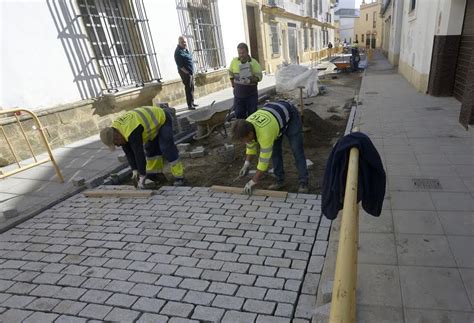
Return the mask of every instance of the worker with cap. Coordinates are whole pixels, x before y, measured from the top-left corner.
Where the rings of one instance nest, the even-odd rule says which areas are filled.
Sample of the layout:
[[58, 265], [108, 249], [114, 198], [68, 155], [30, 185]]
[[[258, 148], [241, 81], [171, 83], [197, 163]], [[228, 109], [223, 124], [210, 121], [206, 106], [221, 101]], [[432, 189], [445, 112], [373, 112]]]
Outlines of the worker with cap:
[[232, 130], [232, 140], [246, 144], [246, 160], [238, 175], [242, 177], [248, 174], [252, 157], [257, 154], [257, 145], [260, 150], [256, 173], [250, 181], [244, 186], [244, 193], [251, 195], [255, 187], [261, 179], [264, 173], [268, 169], [270, 160], [271, 159], [276, 179], [275, 183], [269, 186], [269, 189], [275, 190], [284, 187], [284, 169], [282, 151], [282, 145], [283, 135], [287, 137], [295, 160], [299, 178], [298, 193], [307, 193], [309, 178], [303, 144], [302, 125], [300, 114], [294, 105], [286, 101], [277, 101], [273, 102], [269, 102], [252, 114], [246, 120], [240, 119], [235, 121]]
[[244, 119], [257, 110], [258, 100], [258, 92], [257, 85], [262, 79], [262, 69], [258, 61], [250, 56], [248, 46], [244, 42], [237, 45], [238, 56], [232, 60], [229, 69], [229, 76], [233, 88], [234, 98], [234, 111], [237, 119]]
[[163, 169], [163, 155], [171, 166], [171, 172], [175, 179], [174, 186], [180, 186], [184, 185], [184, 167], [180, 160], [178, 151], [173, 139], [172, 116], [170, 112], [159, 107], [151, 106], [144, 106], [127, 112], [113, 121], [111, 127], [107, 127], [101, 130], [100, 135], [101, 141], [112, 150], [117, 146], [121, 146], [126, 155], [129, 164], [132, 170], [132, 180], [137, 183], [137, 187], [141, 189], [147, 188], [154, 185], [153, 181], [160, 176], [164, 177], [162, 173]]

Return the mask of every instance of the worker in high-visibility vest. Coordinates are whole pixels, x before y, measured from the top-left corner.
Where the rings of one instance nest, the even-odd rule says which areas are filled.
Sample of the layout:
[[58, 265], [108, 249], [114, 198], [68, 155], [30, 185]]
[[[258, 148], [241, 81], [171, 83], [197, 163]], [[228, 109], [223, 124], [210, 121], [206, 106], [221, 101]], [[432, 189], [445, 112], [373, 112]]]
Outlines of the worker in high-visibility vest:
[[144, 106], [127, 112], [113, 121], [111, 127], [107, 127], [101, 130], [100, 135], [101, 141], [112, 150], [117, 146], [121, 146], [126, 155], [129, 164], [132, 170], [132, 180], [137, 183], [137, 187], [141, 189], [152, 186], [155, 179], [163, 176], [163, 155], [171, 166], [171, 172], [175, 179], [174, 186], [180, 186], [184, 185], [184, 167], [180, 160], [178, 151], [173, 139], [172, 116], [169, 112], [159, 107], [151, 106]]
[[262, 80], [262, 69], [258, 61], [250, 56], [248, 47], [245, 43], [241, 43], [237, 46], [238, 56], [232, 60], [229, 69], [229, 76], [233, 88], [234, 98], [234, 111], [237, 119], [244, 119], [257, 110], [258, 100], [258, 92], [257, 83]]
[[268, 170], [270, 159], [272, 162], [276, 182], [268, 188], [274, 190], [284, 187], [284, 171], [282, 151], [282, 145], [283, 135], [287, 137], [294, 156], [299, 177], [298, 193], [307, 193], [309, 178], [303, 144], [302, 124], [300, 114], [294, 105], [286, 101], [268, 102], [261, 108], [244, 120], [243, 119], [235, 121], [232, 130], [232, 140], [246, 144], [246, 159], [239, 173], [240, 178], [247, 175], [250, 167], [252, 156], [257, 155], [257, 144], [260, 150], [256, 173], [250, 181], [244, 186], [244, 193], [250, 195], [263, 176], [264, 172]]

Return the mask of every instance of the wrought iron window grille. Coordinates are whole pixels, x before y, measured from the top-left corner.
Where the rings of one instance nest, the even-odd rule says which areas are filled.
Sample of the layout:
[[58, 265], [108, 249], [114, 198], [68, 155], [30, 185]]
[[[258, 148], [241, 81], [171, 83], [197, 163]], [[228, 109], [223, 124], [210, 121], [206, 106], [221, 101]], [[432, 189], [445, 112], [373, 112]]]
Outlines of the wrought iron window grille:
[[161, 77], [154, 45], [143, 0], [77, 0], [77, 5], [93, 51], [98, 66], [105, 86], [103, 90], [110, 93], [134, 86], [139, 87], [152, 82], [161, 82]]
[[188, 49], [192, 54], [196, 71], [202, 73], [226, 67], [224, 49], [217, 0], [176, 0], [176, 8], [177, 8], [182, 35], [188, 40]]

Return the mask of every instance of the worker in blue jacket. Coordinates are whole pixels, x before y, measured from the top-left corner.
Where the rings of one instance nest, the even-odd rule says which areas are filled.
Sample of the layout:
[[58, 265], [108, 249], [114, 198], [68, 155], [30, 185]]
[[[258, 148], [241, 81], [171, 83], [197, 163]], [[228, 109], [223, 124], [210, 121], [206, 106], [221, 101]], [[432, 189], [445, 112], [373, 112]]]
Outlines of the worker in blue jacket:
[[175, 51], [174, 56], [175, 61], [178, 69], [179, 74], [185, 87], [187, 106], [189, 110], [194, 110], [198, 105], [194, 103], [194, 72], [193, 57], [187, 48], [187, 43], [183, 36], [178, 37], [178, 44]]

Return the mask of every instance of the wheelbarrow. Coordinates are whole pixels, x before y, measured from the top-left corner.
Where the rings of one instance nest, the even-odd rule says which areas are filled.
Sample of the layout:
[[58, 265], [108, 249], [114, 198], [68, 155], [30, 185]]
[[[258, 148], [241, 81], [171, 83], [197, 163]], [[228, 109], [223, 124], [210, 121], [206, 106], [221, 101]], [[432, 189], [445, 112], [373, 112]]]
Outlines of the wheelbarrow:
[[216, 129], [224, 138], [227, 137], [227, 132], [225, 126], [226, 119], [229, 113], [230, 109], [226, 107], [222, 107], [214, 108], [215, 100], [209, 108], [205, 108], [199, 109], [193, 112], [186, 116], [191, 123], [195, 123], [197, 126], [197, 133], [193, 137], [194, 140], [198, 140], [203, 139], [207, 137]]

